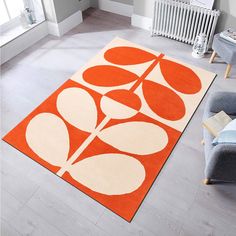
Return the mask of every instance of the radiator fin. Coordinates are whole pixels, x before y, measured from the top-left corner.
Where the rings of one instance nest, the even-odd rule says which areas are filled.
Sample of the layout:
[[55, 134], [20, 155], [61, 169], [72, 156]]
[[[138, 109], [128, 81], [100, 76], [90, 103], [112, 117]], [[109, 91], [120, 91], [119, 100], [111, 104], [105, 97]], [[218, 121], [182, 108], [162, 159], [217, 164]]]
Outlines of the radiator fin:
[[160, 35], [190, 44], [193, 44], [196, 36], [202, 33], [206, 34], [208, 42], [208, 49], [211, 45], [217, 21], [220, 14], [219, 10], [212, 10], [199, 7], [191, 5], [188, 3], [178, 0], [155, 0], [154, 8], [154, 12], [153, 23], [151, 31], [152, 36]]

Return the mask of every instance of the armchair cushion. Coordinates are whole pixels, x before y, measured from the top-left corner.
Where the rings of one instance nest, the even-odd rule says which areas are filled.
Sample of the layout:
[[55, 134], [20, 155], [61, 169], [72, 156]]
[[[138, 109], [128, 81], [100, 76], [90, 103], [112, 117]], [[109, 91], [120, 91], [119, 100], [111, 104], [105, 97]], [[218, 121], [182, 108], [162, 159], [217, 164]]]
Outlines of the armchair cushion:
[[[203, 132], [205, 144], [204, 146], [205, 158], [205, 178], [210, 179], [215, 179], [227, 181], [236, 181], [236, 144], [226, 144], [224, 143], [213, 146], [212, 142], [214, 138], [204, 127]], [[223, 110], [234, 120], [236, 117], [236, 93], [232, 92], [216, 92], [210, 96], [206, 104], [204, 112], [203, 120], [208, 118]]]
[[236, 119], [234, 119], [227, 125], [225, 127], [213, 141], [212, 143], [214, 146], [218, 144], [230, 143], [235, 144], [236, 144]]

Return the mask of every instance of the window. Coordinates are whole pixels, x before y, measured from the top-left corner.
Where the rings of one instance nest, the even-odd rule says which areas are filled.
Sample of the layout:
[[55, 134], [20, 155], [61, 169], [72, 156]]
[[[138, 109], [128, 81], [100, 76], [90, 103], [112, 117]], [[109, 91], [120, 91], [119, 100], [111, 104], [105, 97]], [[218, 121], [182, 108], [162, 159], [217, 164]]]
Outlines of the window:
[[[42, 0], [0, 0], [0, 48], [12, 40], [29, 30], [35, 27], [39, 24], [45, 20], [45, 18], [42, 4]], [[29, 9], [32, 13], [31, 17], [32, 17], [30, 22], [27, 14], [25, 9]], [[23, 12], [23, 14], [20, 13]]]
[[24, 8], [24, 1], [22, 0], [0, 0], [0, 7], [1, 11], [0, 18], [0, 25], [4, 25], [2, 24], [6, 23], [20, 15], [20, 13]]

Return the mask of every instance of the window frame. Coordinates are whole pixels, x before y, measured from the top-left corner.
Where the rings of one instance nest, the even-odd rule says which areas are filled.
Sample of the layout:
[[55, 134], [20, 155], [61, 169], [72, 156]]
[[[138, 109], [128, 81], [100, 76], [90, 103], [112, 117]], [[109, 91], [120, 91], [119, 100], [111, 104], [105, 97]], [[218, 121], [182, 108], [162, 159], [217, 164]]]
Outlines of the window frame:
[[[2, 0], [5, 8], [4, 10], [5, 10], [8, 16], [8, 21], [0, 25], [0, 32], [4, 33], [5, 32], [12, 29], [12, 28], [16, 27], [20, 25], [20, 14], [17, 16], [12, 18], [10, 14], [10, 12], [7, 5], [6, 0]], [[25, 6], [25, 1], [23, 0], [22, 1]]]
[[6, 0], [2, 0], [5, 7], [5, 9], [7, 13], [9, 20], [10, 21], [12, 19], [7, 5]]

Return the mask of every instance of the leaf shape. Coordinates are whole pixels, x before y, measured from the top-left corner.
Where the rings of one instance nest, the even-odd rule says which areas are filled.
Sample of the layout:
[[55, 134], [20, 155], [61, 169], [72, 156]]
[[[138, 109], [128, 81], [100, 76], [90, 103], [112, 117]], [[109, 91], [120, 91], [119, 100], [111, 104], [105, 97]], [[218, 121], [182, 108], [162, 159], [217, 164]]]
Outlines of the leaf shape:
[[92, 67], [91, 67], [85, 70], [83, 74], [83, 79], [88, 83], [92, 84], [92, 85], [109, 87], [112, 86], [117, 86], [130, 83], [138, 79], [139, 77], [135, 74], [131, 72], [118, 67], [107, 65], [100, 65]]
[[170, 86], [176, 90], [182, 93], [189, 94], [194, 94], [200, 91], [202, 86], [201, 87], [201, 82], [199, 78], [194, 71], [189, 68], [185, 66], [169, 60], [163, 59], [160, 61], [160, 65], [161, 71], [165, 79]]
[[26, 140], [30, 148], [41, 158], [51, 164], [55, 166], [63, 166], [66, 162], [69, 151], [69, 136], [68, 131], [65, 124], [62, 119], [55, 115], [51, 113], [42, 113], [35, 116], [29, 123], [26, 129]]
[[76, 164], [72, 165], [69, 171], [70, 175], [77, 181], [92, 190], [99, 193], [109, 195], [118, 195], [130, 193], [136, 190], [143, 182], [145, 178], [145, 170], [142, 164], [136, 159], [127, 155], [112, 153], [104, 154], [98, 155], [84, 159]]
[[172, 90], [160, 84], [156, 83], [152, 81], [144, 80], [142, 87], [143, 91], [144, 98], [145, 98], [147, 103], [153, 112], [154, 112], [159, 116], [165, 119], [170, 120], [178, 120], [182, 118], [185, 114], [185, 106], [183, 100]]
[[110, 49], [105, 52], [104, 57], [106, 60], [112, 63], [119, 65], [130, 65], [143, 63], [156, 59], [156, 56], [148, 52], [138, 48], [125, 46], [120, 46], [122, 47], [115, 47]]
[[104, 96], [103, 96], [101, 100], [101, 108], [104, 114], [109, 117], [113, 119], [124, 119], [132, 117], [138, 113], [138, 111], [123, 104], [108, 97]]
[[98, 136], [101, 140], [118, 149], [121, 151], [127, 152], [140, 155], [145, 155], [152, 154], [156, 152], [160, 151], [167, 145], [168, 141], [168, 136], [165, 130], [155, 124], [146, 122], [139, 121], [137, 122], [129, 122], [123, 123], [109, 127], [101, 131]]
[[101, 100], [101, 108], [104, 113], [105, 114], [110, 117], [114, 119], [124, 119], [129, 118], [137, 114], [141, 106], [141, 101], [139, 97], [134, 93], [128, 90], [122, 89], [118, 89], [120, 90], [114, 90], [110, 91], [103, 96]]
[[123, 104], [127, 106], [136, 110], [139, 110], [141, 107], [141, 101], [138, 95], [131, 91], [124, 89], [116, 89], [118, 90], [113, 90], [106, 93], [105, 96], [110, 98]]
[[97, 108], [92, 96], [86, 91], [85, 90], [80, 88], [72, 87], [73, 88], [68, 88], [64, 90], [58, 95], [57, 102], [57, 108], [59, 112], [67, 122], [68, 122], [79, 129], [87, 132], [91, 132], [95, 129], [97, 122]]

